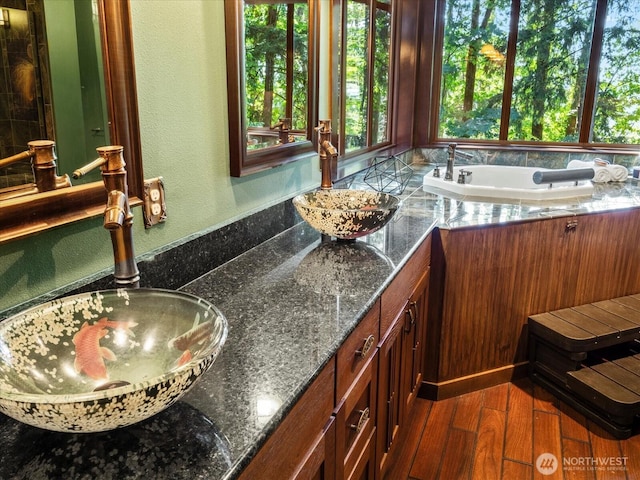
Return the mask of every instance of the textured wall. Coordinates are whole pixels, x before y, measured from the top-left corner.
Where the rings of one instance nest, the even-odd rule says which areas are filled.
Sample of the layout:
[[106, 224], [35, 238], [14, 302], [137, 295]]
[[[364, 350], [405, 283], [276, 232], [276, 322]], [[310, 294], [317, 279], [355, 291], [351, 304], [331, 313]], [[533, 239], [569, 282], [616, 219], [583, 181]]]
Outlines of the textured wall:
[[[316, 186], [320, 182], [316, 159], [309, 159], [240, 179], [229, 177], [224, 13], [223, 0], [131, 0], [140, 121], [145, 177], [163, 176], [167, 193], [168, 221], [164, 224], [144, 231], [141, 210], [136, 208], [135, 235], [136, 254], [140, 255], [181, 239], [201, 230], [223, 225]], [[0, 246], [0, 311], [110, 267], [112, 262], [109, 235], [102, 227], [99, 218], [51, 231], [23, 240]]]

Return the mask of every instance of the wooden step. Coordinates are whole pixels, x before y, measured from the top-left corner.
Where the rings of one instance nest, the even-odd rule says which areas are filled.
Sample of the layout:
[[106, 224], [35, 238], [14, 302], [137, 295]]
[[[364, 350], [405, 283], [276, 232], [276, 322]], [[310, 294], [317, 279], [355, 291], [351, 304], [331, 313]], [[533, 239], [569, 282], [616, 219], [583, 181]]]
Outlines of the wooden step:
[[624, 438], [632, 434], [640, 422], [640, 355], [638, 351], [640, 344], [640, 294], [637, 294], [529, 316], [528, 326], [529, 334], [530, 377], [583, 413], [619, 438]]
[[612, 418], [616, 418], [619, 422], [626, 418], [631, 423], [634, 417], [640, 413], [640, 358], [636, 355], [616, 360], [609, 361], [576, 371], [567, 373], [567, 386], [578, 395], [596, 406]]
[[569, 352], [585, 352], [640, 339], [640, 295], [632, 295], [611, 300], [602, 301], [530, 316], [528, 324], [530, 333], [544, 339], [551, 344]]

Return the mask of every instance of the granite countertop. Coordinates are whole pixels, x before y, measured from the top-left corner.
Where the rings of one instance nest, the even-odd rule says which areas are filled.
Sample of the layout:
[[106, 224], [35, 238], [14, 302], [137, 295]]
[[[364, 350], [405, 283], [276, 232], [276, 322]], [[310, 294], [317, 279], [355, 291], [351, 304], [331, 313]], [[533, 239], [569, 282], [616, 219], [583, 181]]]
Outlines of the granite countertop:
[[[237, 476], [291, 408], [417, 247], [434, 227], [452, 228], [612, 210], [640, 206], [640, 189], [634, 180], [622, 185], [599, 187], [591, 199], [567, 201], [554, 205], [480, 203], [462, 199], [452, 199], [422, 190], [422, 177], [430, 166], [414, 166], [415, 173], [403, 195], [401, 208], [385, 228], [353, 243], [322, 242], [319, 234], [304, 223], [300, 223], [221, 266], [181, 287], [182, 291], [199, 296], [215, 304], [229, 320], [229, 334], [225, 347], [211, 369], [181, 401], [147, 421], [115, 431], [93, 434], [68, 434], [39, 430], [0, 415], [0, 434], [3, 446], [0, 478], [118, 478], [229, 479]], [[361, 186], [361, 177], [350, 180], [351, 187]]]

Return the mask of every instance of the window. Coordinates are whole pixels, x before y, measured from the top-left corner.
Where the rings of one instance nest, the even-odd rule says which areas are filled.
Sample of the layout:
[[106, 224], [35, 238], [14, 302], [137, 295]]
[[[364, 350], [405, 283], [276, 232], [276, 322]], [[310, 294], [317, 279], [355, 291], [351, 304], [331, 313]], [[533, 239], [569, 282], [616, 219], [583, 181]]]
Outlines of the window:
[[338, 0], [334, 3], [340, 7], [335, 31], [340, 32], [334, 51], [339, 53], [335, 56], [338, 84], [334, 91], [339, 92], [332, 104], [340, 106], [334, 114], [334, 129], [338, 134], [338, 147], [340, 155], [352, 153], [365, 149], [375, 148], [389, 142], [390, 79], [392, 39], [392, 0]]
[[306, 2], [298, 2], [291, 0], [268, 1], [260, 0], [246, 0], [244, 8], [247, 137], [249, 150], [275, 145], [282, 142], [276, 130], [282, 123], [292, 133], [284, 140], [289, 141], [304, 140], [306, 136], [307, 108], [309, 8]]
[[640, 0], [449, 0], [440, 4], [441, 31], [443, 32], [439, 114], [436, 137], [440, 139], [464, 138], [493, 142], [523, 143], [528, 142], [574, 145], [596, 144], [640, 144]]

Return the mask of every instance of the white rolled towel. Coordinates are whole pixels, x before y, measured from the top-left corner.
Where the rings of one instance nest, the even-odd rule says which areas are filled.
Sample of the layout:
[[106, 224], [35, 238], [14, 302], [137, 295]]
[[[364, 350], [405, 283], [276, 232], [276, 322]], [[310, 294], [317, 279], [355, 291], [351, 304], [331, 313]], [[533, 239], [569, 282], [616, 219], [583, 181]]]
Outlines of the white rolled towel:
[[622, 165], [612, 164], [606, 167], [609, 171], [610, 176], [612, 181], [617, 182], [622, 182], [626, 181], [629, 174], [627, 168]]
[[594, 167], [594, 162], [592, 161], [575, 160], [571, 160], [568, 164], [567, 167], [568, 169], [577, 168], [589, 168]]
[[594, 177], [592, 178], [592, 182], [597, 183], [604, 183], [611, 182], [612, 178], [610, 170], [606, 167], [602, 166], [594, 166]]
[[598, 183], [605, 183], [609, 182], [613, 180], [612, 173], [607, 166], [603, 166], [595, 165], [594, 161], [571, 160], [567, 166], [568, 169], [577, 168], [594, 168], [594, 176], [591, 182]]

